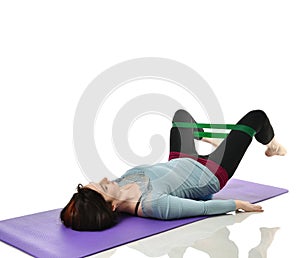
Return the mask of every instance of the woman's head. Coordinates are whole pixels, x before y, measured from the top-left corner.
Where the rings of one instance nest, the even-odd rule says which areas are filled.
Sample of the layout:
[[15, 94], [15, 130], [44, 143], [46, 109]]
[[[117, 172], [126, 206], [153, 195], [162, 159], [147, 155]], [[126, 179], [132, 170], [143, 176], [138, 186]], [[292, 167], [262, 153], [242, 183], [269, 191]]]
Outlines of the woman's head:
[[77, 193], [74, 194], [68, 204], [63, 209], [60, 214], [61, 220], [65, 226], [79, 231], [91, 231], [102, 230], [110, 227], [117, 223], [117, 214], [114, 210], [112, 206], [111, 202], [107, 202], [102, 195], [98, 192], [87, 187], [83, 187], [80, 183], [77, 187]]

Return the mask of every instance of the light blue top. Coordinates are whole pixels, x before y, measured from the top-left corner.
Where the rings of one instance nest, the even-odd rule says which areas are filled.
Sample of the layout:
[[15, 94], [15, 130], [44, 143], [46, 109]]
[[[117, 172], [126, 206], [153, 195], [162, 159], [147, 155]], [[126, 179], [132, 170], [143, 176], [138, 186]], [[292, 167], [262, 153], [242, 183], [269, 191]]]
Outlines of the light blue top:
[[168, 220], [172, 219], [203, 215], [223, 214], [235, 210], [236, 206], [234, 200], [210, 200], [213, 194], [220, 190], [220, 185], [218, 180], [212, 172], [206, 167], [200, 163], [190, 158], [173, 159], [165, 163], [160, 163], [153, 165], [145, 165], [135, 167], [129, 170], [120, 178], [115, 180], [120, 186], [135, 182], [138, 184], [142, 193], [141, 201], [141, 205], [144, 217], [149, 217]]

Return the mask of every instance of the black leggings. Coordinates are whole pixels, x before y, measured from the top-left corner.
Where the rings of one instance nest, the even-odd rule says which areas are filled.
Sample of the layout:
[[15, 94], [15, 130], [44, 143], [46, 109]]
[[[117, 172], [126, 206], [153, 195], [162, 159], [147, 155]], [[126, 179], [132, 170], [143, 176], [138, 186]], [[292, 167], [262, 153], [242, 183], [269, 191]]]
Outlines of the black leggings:
[[[225, 169], [228, 175], [228, 179], [232, 177], [252, 140], [252, 137], [242, 131], [232, 130], [217, 148], [209, 155], [198, 155], [195, 147], [194, 138], [194, 130], [203, 131], [203, 129], [183, 128], [172, 127], [170, 134], [170, 152], [178, 152], [187, 154], [195, 157], [202, 158], [213, 161]], [[241, 124], [246, 125], [252, 128], [256, 131], [255, 137], [257, 141], [265, 145], [269, 143], [274, 138], [274, 131], [266, 114], [260, 110], [255, 110], [246, 114], [237, 124]], [[178, 110], [174, 115], [172, 122], [184, 122], [197, 123], [186, 110]]]

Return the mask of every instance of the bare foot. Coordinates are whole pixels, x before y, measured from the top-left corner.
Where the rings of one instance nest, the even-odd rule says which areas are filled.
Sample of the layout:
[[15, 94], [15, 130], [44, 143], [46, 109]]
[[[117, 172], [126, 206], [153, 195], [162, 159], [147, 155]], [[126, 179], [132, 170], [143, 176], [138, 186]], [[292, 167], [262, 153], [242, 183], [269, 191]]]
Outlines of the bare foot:
[[278, 143], [273, 139], [268, 145], [267, 143], [267, 147], [268, 147], [266, 151], [265, 150], [265, 155], [269, 157], [276, 155], [282, 156], [286, 155], [287, 151], [286, 150], [282, 145]]

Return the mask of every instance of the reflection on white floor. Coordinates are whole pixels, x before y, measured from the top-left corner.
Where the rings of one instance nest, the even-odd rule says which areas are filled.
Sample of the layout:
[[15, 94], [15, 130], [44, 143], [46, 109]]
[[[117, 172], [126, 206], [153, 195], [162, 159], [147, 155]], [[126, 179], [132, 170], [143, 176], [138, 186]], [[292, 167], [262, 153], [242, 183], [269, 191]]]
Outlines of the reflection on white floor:
[[[230, 232], [227, 226], [241, 222], [251, 214], [240, 214], [236, 215], [230, 215], [213, 218], [188, 226], [178, 232], [174, 232], [169, 234], [166, 234], [164, 238], [156, 238], [151, 241], [153, 242], [148, 241], [143, 244], [134, 245], [131, 247], [150, 257], [158, 257], [166, 254], [171, 258], [179, 258], [183, 257], [188, 247], [190, 247], [203, 252], [214, 258], [229, 257], [234, 258], [239, 256], [239, 250], [237, 244], [229, 238]], [[267, 249], [272, 242], [274, 234], [278, 228], [260, 228], [261, 232], [261, 239], [260, 244], [249, 251], [249, 257], [266, 257]]]

